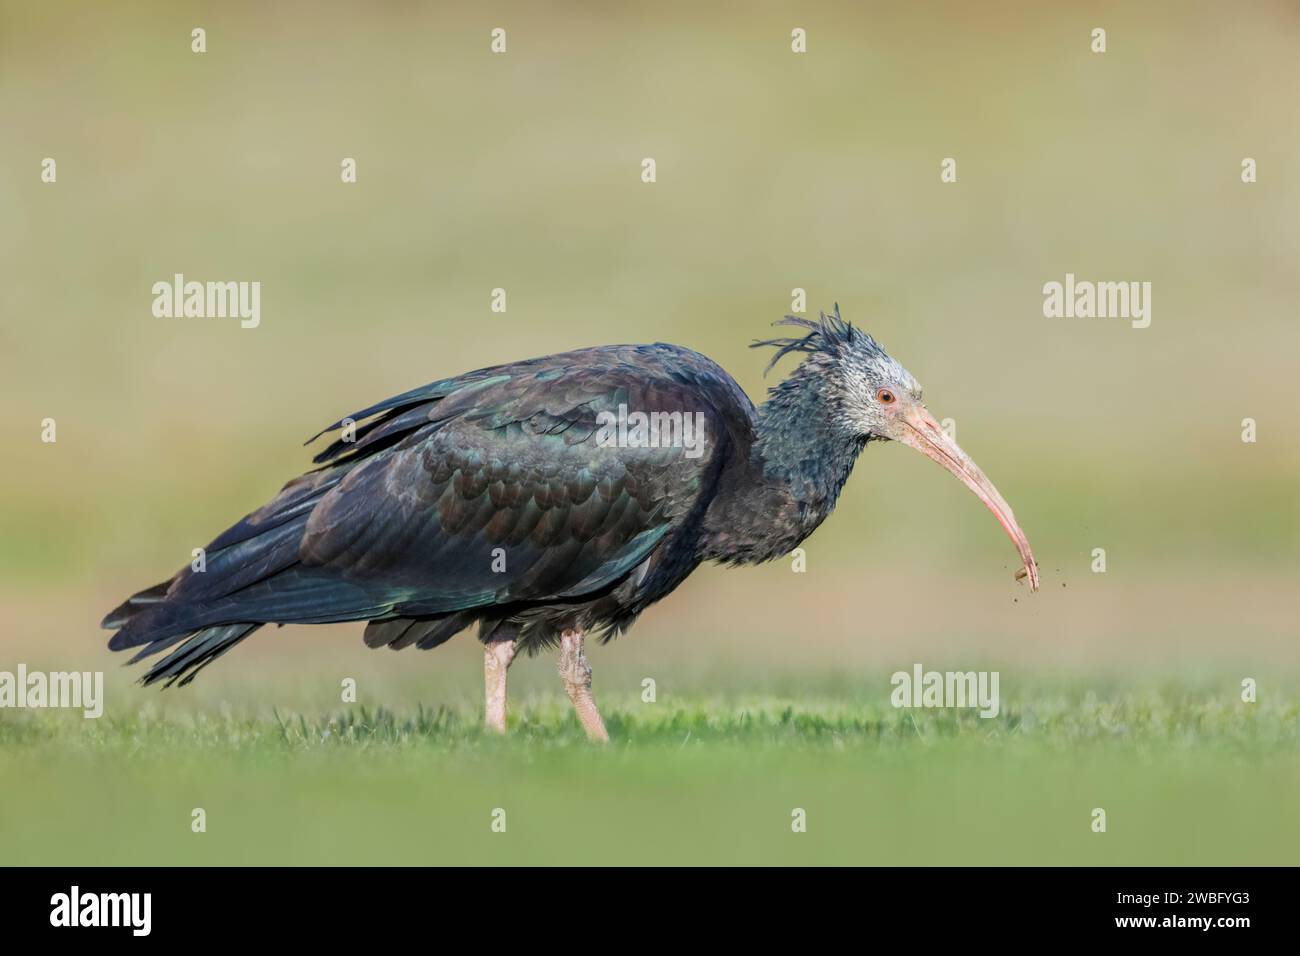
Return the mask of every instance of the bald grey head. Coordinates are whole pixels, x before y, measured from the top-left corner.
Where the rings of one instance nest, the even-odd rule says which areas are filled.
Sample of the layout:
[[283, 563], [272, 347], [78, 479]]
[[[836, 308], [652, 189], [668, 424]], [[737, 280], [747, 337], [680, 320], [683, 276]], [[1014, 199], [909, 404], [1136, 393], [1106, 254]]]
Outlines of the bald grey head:
[[797, 326], [809, 330], [804, 336], [757, 341], [753, 345], [774, 346], [777, 350], [767, 368], [768, 372], [784, 355], [795, 352], [808, 354], [800, 372], [816, 376], [824, 408], [839, 428], [861, 440], [898, 440], [901, 435], [900, 415], [908, 408], [922, 405], [922, 388], [913, 375], [895, 359], [869, 334], [843, 320], [837, 303], [832, 314], [820, 313], [817, 322], [789, 314], [777, 324]]
[[807, 428], [813, 417], [826, 417], [844, 442], [856, 442], [859, 449], [869, 440], [893, 440], [914, 448], [949, 471], [967, 486], [991, 511], [1016, 546], [1032, 590], [1039, 586], [1037, 567], [1028, 542], [1009, 505], [986, 476], [926, 409], [918, 381], [868, 334], [842, 320], [837, 304], [831, 316], [820, 312], [818, 322], [788, 315], [778, 324], [793, 325], [808, 330], [802, 337], [758, 341], [753, 344], [772, 346], [778, 349], [767, 369], [792, 351], [808, 355], [795, 374], [773, 390], [787, 419], [800, 419]]

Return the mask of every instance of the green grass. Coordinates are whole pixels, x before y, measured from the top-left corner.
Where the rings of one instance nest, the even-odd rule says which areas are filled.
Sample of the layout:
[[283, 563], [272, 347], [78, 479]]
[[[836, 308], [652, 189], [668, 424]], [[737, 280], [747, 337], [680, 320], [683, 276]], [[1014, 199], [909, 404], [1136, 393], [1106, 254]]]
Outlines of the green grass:
[[[356, 707], [334, 715], [224, 713], [160, 719], [148, 710], [91, 722], [65, 713], [5, 714], [0, 725], [0, 855], [8, 863], [182, 864], [325, 863], [867, 863], [1293, 864], [1300, 846], [1294, 795], [1300, 783], [1300, 708], [1291, 703], [1251, 704], [1192, 685], [1096, 693], [1044, 683], [1035, 694], [989, 721], [956, 711], [904, 711], [843, 695], [813, 699], [722, 698], [654, 705], [615, 699], [605, 707], [613, 742], [607, 749], [588, 746], [561, 698], [534, 697], [515, 709], [508, 739], [484, 734], [476, 711], [443, 708], [400, 713]], [[1107, 833], [1090, 831], [1094, 807], [1107, 810]], [[207, 813], [207, 833], [191, 833], [191, 810]], [[807, 811], [807, 833], [791, 832], [793, 809]], [[496, 808], [506, 812], [506, 832], [490, 829]]]

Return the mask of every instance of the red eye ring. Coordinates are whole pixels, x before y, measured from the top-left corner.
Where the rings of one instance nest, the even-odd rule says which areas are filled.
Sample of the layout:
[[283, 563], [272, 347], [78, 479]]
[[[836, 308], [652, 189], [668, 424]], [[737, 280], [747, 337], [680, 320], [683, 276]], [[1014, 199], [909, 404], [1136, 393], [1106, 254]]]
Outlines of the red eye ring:
[[893, 404], [896, 400], [894, 393], [891, 390], [884, 388], [878, 390], [877, 394], [877, 398], [880, 403], [886, 405]]

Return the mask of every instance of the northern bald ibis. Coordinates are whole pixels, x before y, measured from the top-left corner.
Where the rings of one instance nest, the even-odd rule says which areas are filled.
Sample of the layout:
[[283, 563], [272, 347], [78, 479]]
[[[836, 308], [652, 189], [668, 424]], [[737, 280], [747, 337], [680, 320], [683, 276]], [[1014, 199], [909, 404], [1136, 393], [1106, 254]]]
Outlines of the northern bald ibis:
[[183, 684], [263, 624], [364, 621], [367, 646], [434, 648], [475, 623], [485, 649], [486, 725], [500, 732], [506, 728], [506, 672], [518, 651], [558, 646], [560, 676], [589, 737], [609, 739], [592, 695], [583, 635], [596, 631], [606, 640], [629, 627], [643, 610], [675, 589], [702, 561], [744, 565], [786, 556], [827, 518], [860, 452], [874, 439], [907, 443], [954, 474], [990, 508], [1017, 548], [1032, 590], [1039, 582], [1028, 540], [998, 490], [928, 413], [917, 381], [872, 338], [841, 319], [838, 308], [818, 321], [786, 316], [803, 335], [754, 342], [777, 349], [768, 370], [789, 353], [805, 357], [757, 408], [725, 370], [698, 352], [668, 344], [595, 347], [482, 369], [408, 391], [335, 422], [319, 434], [341, 433], [313, 459], [320, 467], [289, 482], [272, 500], [225, 531], [207, 546], [204, 571], [186, 567], [168, 580], [133, 596], [104, 618], [112, 649], [141, 648], [131, 662], [170, 649], [141, 679]]

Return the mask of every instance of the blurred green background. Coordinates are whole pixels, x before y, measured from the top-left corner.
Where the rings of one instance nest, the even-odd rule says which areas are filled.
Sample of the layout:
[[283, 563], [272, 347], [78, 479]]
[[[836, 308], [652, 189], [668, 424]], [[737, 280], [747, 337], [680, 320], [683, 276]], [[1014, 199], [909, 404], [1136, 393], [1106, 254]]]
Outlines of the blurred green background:
[[[638, 708], [704, 708], [729, 729], [740, 714], [828, 701], [882, 707], [894, 669], [997, 669], [1013, 715], [1051, 700], [1138, 693], [1173, 709], [1192, 698], [1218, 718], [1113, 729], [1091, 772], [1165, 829], [1117, 862], [1208, 861], [1223, 855], [1181, 856], [1186, 826], [1202, 825], [1243, 862], [1300, 847], [1283, 795], [1300, 774], [1294, 704], [1300, 535], [1296, 284], [1300, 171], [1300, 12], [1289, 3], [1003, 4], [551, 4], [35, 4], [0, 0], [0, 444], [0, 668], [106, 669], [109, 720], [128, 721], [112, 746], [90, 724], [1, 712], [0, 760], [29, 785], [0, 799], [0, 847], [26, 816], [28, 859], [43, 842], [42, 806], [75, 816], [88, 780], [126, 804], [178, 765], [219, 788], [257, 787], [259, 772], [315, 809], [250, 824], [222, 845], [237, 858], [294, 863], [323, 828], [361, 827], [369, 808], [311, 776], [354, 779], [337, 748], [282, 779], [240, 751], [242, 719], [263, 728], [273, 707], [323, 723], [343, 712], [338, 681], [357, 677], [363, 703], [409, 717], [420, 707], [456, 707], [458, 748], [437, 728], [413, 736], [433, 750], [389, 783], [404, 785], [411, 826], [435, 779], [477, 808], [480, 765], [541, 807], [576, 798], [617, 834], [629, 793], [653, 813], [637, 775], [691, 778], [699, 830], [673, 830], [699, 860], [782, 859], [714, 826], [744, 767], [773, 787], [798, 776], [847, 809], [857, 786], [917, 853], [856, 854], [853, 840], [834, 839], [803, 861], [968, 862], [951, 833], [928, 830], [995, 778], [1007, 792], [1043, 795], [1037, 825], [974, 823], [982, 862], [1086, 859], [1063, 834], [1094, 805], [1065, 736], [1017, 750], [976, 724], [947, 751], [902, 745], [897, 756], [850, 727], [851, 763], [820, 735], [689, 735]], [[703, 569], [614, 646], [592, 652], [597, 684], [634, 748], [638, 725], [659, 743], [620, 765], [576, 755], [560, 710], [538, 739], [561, 758], [481, 743], [469, 729], [481, 690], [479, 649], [465, 636], [432, 654], [366, 652], [357, 626], [262, 631], [183, 691], [141, 691], [95, 627], [124, 594], [157, 581], [309, 463], [301, 441], [338, 416], [421, 383], [476, 367], [593, 344], [668, 340], [710, 354], [759, 400], [767, 356], [746, 348], [788, 310], [794, 287], [873, 333], [925, 385], [927, 401], [1013, 504], [1044, 571], [1039, 595], [1013, 583], [1014, 551], [981, 505], [941, 470], [901, 447], [869, 448], [831, 519], [806, 544], [809, 568]], [[150, 286], [178, 272], [193, 280], [260, 280], [262, 323], [152, 317]], [[1071, 272], [1083, 279], [1153, 283], [1151, 328], [1116, 319], [1044, 319], [1041, 288]], [[97, 859], [204, 861], [153, 831], [158, 814], [137, 812]], [[560, 694], [550, 662], [525, 660], [512, 671], [513, 694], [545, 716]], [[1275, 731], [1262, 739], [1227, 713], [1245, 676], [1257, 679]], [[195, 731], [133, 747], [138, 709], [181, 728], [223, 714], [217, 744]], [[557, 834], [517, 859], [563, 859], [581, 838]], [[1214, 789], [1241, 776], [1242, 747], [1273, 788]], [[749, 780], [740, 789], [785, 814], [790, 800]], [[660, 703], [639, 704], [643, 678], [658, 681]], [[507, 29], [508, 53], [489, 52], [491, 28]], [[958, 183], [939, 183], [942, 158], [957, 159]], [[1281, 843], [1230, 828], [1247, 817]], [[358, 183], [340, 183], [342, 158], [357, 159]], [[1259, 182], [1240, 182], [1242, 158], [1258, 160]], [[508, 290], [508, 312], [488, 310], [494, 287]], [[57, 419], [58, 443], [39, 441], [43, 418]], [[790, 52], [792, 28], [807, 30], [808, 53]], [[1108, 53], [1089, 50], [1095, 26], [1108, 30]], [[207, 30], [207, 53], [190, 53], [192, 28]], [[656, 159], [658, 182], [640, 182], [642, 158]], [[57, 184], [40, 182], [43, 158], [57, 160]], [[1107, 573], [1091, 573], [1092, 549], [1107, 549]], [[1258, 421], [1258, 442], [1240, 441], [1244, 417]]]

